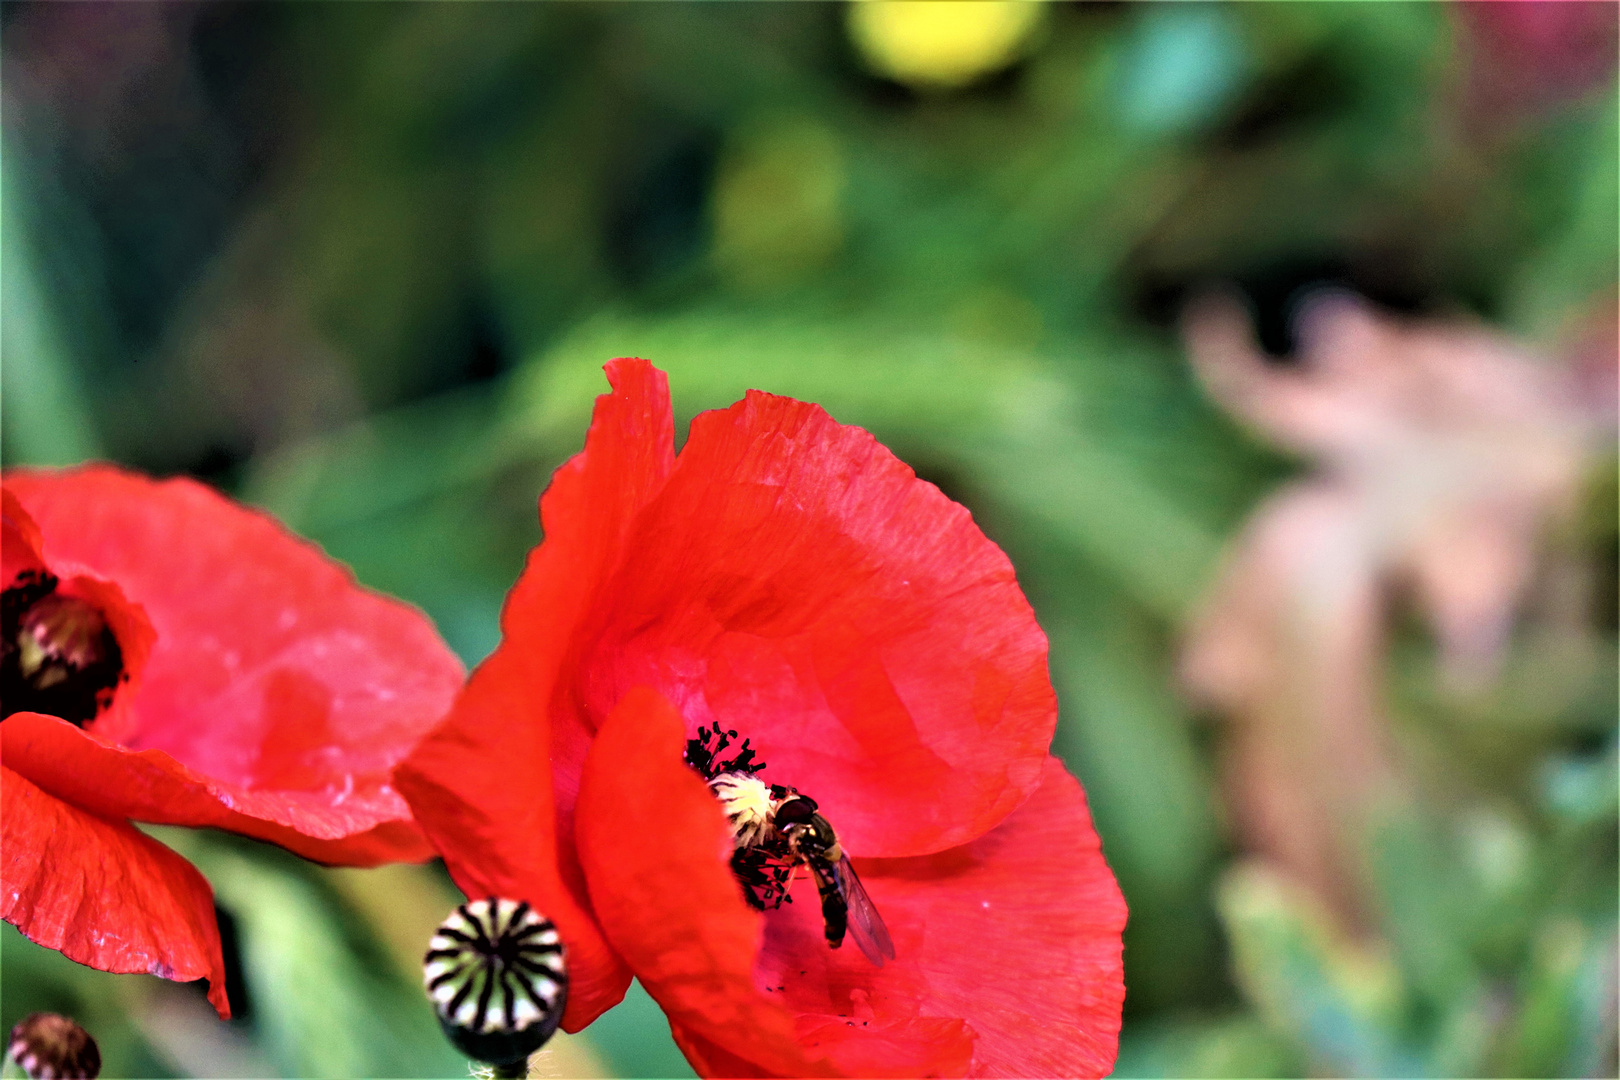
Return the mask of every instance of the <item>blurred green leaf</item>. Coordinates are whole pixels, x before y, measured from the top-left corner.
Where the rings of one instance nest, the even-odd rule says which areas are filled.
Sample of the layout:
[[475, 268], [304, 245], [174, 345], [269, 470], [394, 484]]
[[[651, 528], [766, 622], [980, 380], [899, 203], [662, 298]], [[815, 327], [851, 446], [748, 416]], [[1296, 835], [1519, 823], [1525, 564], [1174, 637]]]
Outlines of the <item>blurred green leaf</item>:
[[8, 923], [0, 925], [0, 1031], [8, 1032], [23, 1016], [36, 1011], [58, 1012], [75, 1020], [96, 1038], [106, 1076], [168, 1077], [181, 1075], [147, 1041], [135, 1020], [143, 1000], [157, 979], [142, 975], [110, 975], [77, 964], [58, 953], [33, 944]]
[[1102, 603], [1082, 617], [1070, 611], [1045, 623], [1052, 641], [1053, 675], [1064, 711], [1053, 748], [1084, 782], [1105, 852], [1131, 907], [1126, 932], [1127, 981], [1133, 1010], [1149, 1010], [1164, 1003], [1208, 1000], [1217, 993], [1211, 973], [1218, 950], [1213, 912], [1207, 900], [1217, 853], [1212, 782], [1194, 743], [1186, 711], [1168, 691], [1169, 673], [1163, 670], [1162, 649], [1140, 614], [1116, 604]]
[[1576, 827], [1611, 824], [1615, 821], [1620, 800], [1620, 750], [1612, 736], [1604, 752], [1598, 755], [1557, 754], [1543, 760], [1537, 777], [1545, 805], [1554, 816]]
[[1556, 178], [1571, 189], [1573, 208], [1552, 237], [1516, 273], [1512, 287], [1510, 312], [1516, 323], [1528, 332], [1546, 340], [1562, 329], [1576, 309], [1592, 303], [1612, 305], [1616, 264], [1620, 257], [1620, 129], [1620, 101], [1612, 92], [1597, 101], [1579, 117], [1562, 125], [1563, 144], [1574, 159], [1573, 167]]
[[1272, 1032], [1253, 1016], [1236, 1015], [1214, 1019], [1197, 1016], [1176, 1016], [1172, 1021], [1129, 1025], [1121, 1037], [1120, 1054], [1112, 1077], [1234, 1077], [1293, 1077], [1305, 1074], [1304, 1063], [1295, 1048]]
[[1526, 636], [1510, 644], [1496, 679], [1477, 692], [1463, 694], [1449, 686], [1438, 666], [1438, 654], [1429, 641], [1418, 647], [1405, 642], [1394, 650], [1390, 685], [1401, 708], [1415, 715], [1442, 718], [1460, 732], [1478, 738], [1484, 735], [1510, 736], [1520, 745], [1528, 738], [1608, 731], [1613, 725], [1614, 703], [1620, 691], [1620, 655], [1613, 642], [1556, 631]]
[[1614, 1033], [1603, 1028], [1613, 1025], [1604, 1014], [1613, 1010], [1604, 998], [1612, 998], [1615, 938], [1612, 926], [1602, 933], [1576, 919], [1567, 917], [1546, 922], [1537, 935], [1521, 989], [1522, 1006], [1505, 1042], [1498, 1065], [1504, 1075], [1540, 1076], [1593, 1075], [1592, 1066], [1601, 1066], [1606, 1043], [1612, 1045]]
[[1455, 888], [1462, 869], [1454, 851], [1417, 807], [1389, 803], [1367, 829], [1374, 881], [1398, 961], [1410, 986], [1437, 1006], [1475, 996], [1478, 978], [1469, 950], [1470, 921], [1465, 912], [1471, 896]]
[[1316, 1069], [1343, 1076], [1418, 1076], [1425, 1072], [1419, 1059], [1401, 1044], [1400, 1033], [1407, 998], [1399, 970], [1387, 950], [1352, 942], [1321, 905], [1263, 865], [1251, 863], [1236, 866], [1225, 874], [1219, 885], [1218, 904], [1232, 943], [1235, 974], [1246, 995], [1274, 1029], [1292, 1038], [1305, 1050]]
[[234, 915], [240, 938], [245, 979], [260, 1043], [282, 1075], [301, 1077], [407, 1076], [457, 1076], [466, 1074], [468, 1064], [444, 1040], [431, 1008], [418, 983], [387, 962], [383, 948], [364, 925], [346, 917], [340, 898], [318, 881], [308, 864], [267, 845], [184, 830], [162, 829], [160, 835], [200, 867], [214, 887], [217, 901]]
[[633, 981], [622, 1003], [598, 1019], [587, 1031], [592, 1044], [605, 1056], [615, 1075], [622, 1077], [686, 1078], [696, 1076], [675, 1044], [663, 1011], [638, 982]]
[[1121, 119], [1130, 127], [1154, 134], [1186, 131], [1219, 113], [1238, 86], [1248, 57], [1231, 9], [1213, 5], [1141, 8], [1121, 68], [1119, 94]]
[[97, 457], [97, 443], [86, 397], [80, 384], [79, 357], [72, 355], [70, 339], [61, 331], [60, 295], [38, 255], [42, 222], [37, 198], [31, 198], [25, 155], [12, 140], [6, 140], [0, 177], [0, 370], [3, 374], [4, 442], [8, 464], [65, 465]]

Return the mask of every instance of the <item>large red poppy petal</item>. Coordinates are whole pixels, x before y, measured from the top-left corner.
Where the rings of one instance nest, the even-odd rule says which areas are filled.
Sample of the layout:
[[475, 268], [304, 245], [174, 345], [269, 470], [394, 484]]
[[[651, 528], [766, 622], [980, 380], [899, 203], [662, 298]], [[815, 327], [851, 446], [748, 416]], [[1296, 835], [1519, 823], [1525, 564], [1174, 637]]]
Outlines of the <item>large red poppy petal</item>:
[[699, 1076], [707, 1078], [741, 1078], [762, 1077], [768, 1075], [768, 1071], [758, 1064], [739, 1056], [707, 1039], [688, 1030], [672, 1021], [670, 1025], [673, 1039], [693, 1069]]
[[680, 708], [690, 729], [713, 722], [751, 737], [775, 782], [793, 785], [818, 799], [854, 851], [864, 855], [919, 855], [965, 843], [994, 826], [1035, 789], [1056, 721], [1056, 700], [1047, 674], [1047, 644], [1006, 557], [975, 525], [968, 511], [917, 476], [865, 431], [835, 423], [820, 407], [753, 391], [733, 408], [699, 416], [663, 491], [640, 516], [618, 574], [600, 602], [607, 616], [585, 672], [589, 706], [599, 719], [630, 685], [654, 685]]
[[584, 449], [557, 472], [540, 505], [546, 540], [533, 551], [502, 612], [503, 641], [474, 674], [449, 715], [397, 771], [397, 782], [460, 885], [469, 895], [495, 894], [528, 900], [556, 921], [569, 947], [571, 987], [563, 1028], [576, 1032], [622, 998], [630, 973], [612, 952], [588, 912], [583, 875], [574, 850], [572, 821], [578, 774], [590, 736], [574, 708], [553, 708], [553, 700], [570, 692], [559, 676], [571, 668], [577, 628], [597, 587], [614, 566], [631, 520], [663, 482], [673, 462], [673, 427], [666, 378], [643, 360], [619, 359], [606, 366], [613, 391], [598, 398]]
[[813, 889], [800, 888], [796, 902], [769, 914], [756, 978], [764, 986], [779, 986], [787, 1006], [804, 1016], [823, 1018], [822, 1034], [831, 1043], [849, 1037], [848, 1057], [827, 1053], [842, 1065], [862, 1052], [863, 1025], [926, 1017], [960, 1018], [976, 1033], [970, 1076], [1105, 1076], [1114, 1065], [1124, 992], [1121, 935], [1127, 914], [1124, 901], [1104, 861], [1081, 788], [1056, 758], [1048, 759], [1037, 793], [993, 831], [964, 847], [920, 858], [857, 861], [860, 877], [893, 937], [897, 958], [877, 970], [848, 941], [837, 951], [827, 949]]
[[[809, 1054], [825, 1056], [839, 1074], [847, 1076], [896, 1077], [963, 1076], [969, 1068], [975, 1035], [965, 1023], [957, 1019], [923, 1017], [862, 1021], [844, 1018], [801, 1014], [795, 1021], [796, 1038]], [[705, 1077], [757, 1077], [769, 1074], [766, 1069], [672, 1022], [671, 1029], [674, 1040], [696, 1072]]]
[[971, 1026], [959, 1018], [923, 1016], [875, 1018], [869, 1020], [817, 1014], [798, 1014], [795, 1025], [799, 1040], [808, 1052], [825, 1056], [842, 1075], [864, 1077], [958, 1077], [968, 1074], [977, 1035]]
[[594, 910], [609, 940], [674, 1024], [774, 1076], [825, 1075], [829, 1069], [800, 1051], [792, 1015], [754, 987], [752, 972], [762, 933], [762, 917], [747, 906], [728, 866], [729, 831], [718, 803], [704, 782], [683, 763], [684, 733], [681, 716], [655, 691], [639, 687], [628, 693], [601, 727], [585, 761], [577, 810], [577, 840]]
[[159, 750], [134, 751], [107, 742], [54, 716], [22, 712], [8, 717], [0, 728], [0, 761], [47, 792], [99, 816], [196, 827], [212, 826], [275, 843], [304, 857], [330, 864], [369, 866], [392, 861], [423, 861], [434, 851], [415, 826], [402, 799], [391, 790], [335, 800], [330, 792], [250, 790], [206, 777]]
[[626, 966], [610, 948], [590, 912], [582, 875], [575, 861], [569, 876], [560, 857], [548, 748], [549, 723], [532, 690], [542, 677], [529, 678], [530, 666], [524, 652], [503, 646], [477, 668], [448, 720], [433, 732], [397, 772], [396, 780], [421, 824], [441, 852], [458, 886], [470, 897], [498, 896], [524, 900], [556, 922], [567, 948], [570, 990], [562, 1027], [577, 1032], [622, 999], [631, 978]]
[[6, 767], [0, 772], [0, 915], [31, 940], [89, 966], [106, 971], [148, 973], [180, 981], [208, 978], [209, 998], [223, 1019], [229, 1017], [221, 944], [209, 884], [185, 859], [126, 823], [96, 817], [56, 799]]
[[0, 491], [0, 588], [8, 588], [24, 573], [41, 571], [45, 569], [41, 554], [42, 540], [37, 525], [11, 491]]
[[[90, 466], [64, 472], [7, 471], [4, 485], [39, 525], [47, 563], [61, 577], [77, 574], [112, 582], [144, 613], [156, 635], [125, 723], [109, 735], [133, 750], [160, 750], [214, 786], [241, 815], [260, 816], [262, 796], [279, 807], [267, 820], [318, 839], [410, 825], [407, 808], [391, 787], [391, 769], [446, 710], [462, 681], [463, 668], [419, 610], [357, 586], [350, 572], [261, 513], [247, 509], [190, 480], [155, 481], [105, 466]], [[107, 801], [128, 794], [130, 810], [105, 809], [132, 817], [142, 794], [108, 775], [97, 777]]]
[[573, 845], [572, 817], [581, 768], [594, 729], [580, 704], [577, 681], [572, 677], [580, 664], [583, 628], [604, 584], [623, 560], [626, 538], [639, 514], [663, 487], [674, 465], [674, 426], [666, 375], [641, 358], [618, 358], [604, 366], [613, 392], [597, 397], [583, 450], [555, 473], [540, 502], [544, 540], [532, 553], [502, 612], [503, 646], [521, 654], [531, 679], [532, 700], [548, 714], [561, 860], [568, 880], [583, 883]]

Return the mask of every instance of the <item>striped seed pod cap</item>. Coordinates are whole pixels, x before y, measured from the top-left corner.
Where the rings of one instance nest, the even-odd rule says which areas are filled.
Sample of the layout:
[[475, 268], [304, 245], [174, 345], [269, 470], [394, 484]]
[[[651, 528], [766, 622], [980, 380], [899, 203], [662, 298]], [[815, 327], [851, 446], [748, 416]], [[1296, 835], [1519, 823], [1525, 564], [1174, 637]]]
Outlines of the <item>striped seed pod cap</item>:
[[492, 897], [459, 905], [434, 934], [425, 957], [424, 982], [448, 1039], [467, 1056], [490, 1064], [505, 1065], [521, 1061], [547, 1041], [556, 1030], [566, 1005], [568, 982], [562, 941], [554, 924], [523, 901]]
[[8, 1052], [22, 1072], [32, 1080], [94, 1080], [99, 1074], [102, 1065], [98, 1045], [86, 1030], [71, 1019], [54, 1013], [37, 1012], [26, 1016], [11, 1029]]

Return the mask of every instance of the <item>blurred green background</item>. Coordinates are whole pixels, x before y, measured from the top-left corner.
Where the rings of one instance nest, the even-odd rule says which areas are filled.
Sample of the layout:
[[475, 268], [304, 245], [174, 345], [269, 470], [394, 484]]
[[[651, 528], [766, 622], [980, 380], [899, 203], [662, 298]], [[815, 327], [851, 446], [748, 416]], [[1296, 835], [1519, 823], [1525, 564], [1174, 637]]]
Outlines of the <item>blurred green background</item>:
[[[1009, 552], [1047, 634], [1063, 710], [1055, 747], [1086, 784], [1107, 855], [1129, 900], [1126, 1013], [1117, 1076], [1615, 1075], [1617, 848], [1614, 396], [1599, 394], [1572, 512], [1539, 523], [1533, 578], [1490, 675], [1462, 691], [1446, 680], [1422, 606], [1395, 587], [1366, 669], [1400, 792], [1358, 839], [1352, 905], [1304, 885], [1242, 828], [1224, 771], [1236, 718], [1187, 694], [1177, 660], [1227, 549], [1269, 494], [1314, 469], [1236, 424], [1199, 386], [1176, 323], [1186, 301], [1213, 284], [1239, 290], [1277, 371], [1298, 370], [1296, 314], [1315, 288], [1348, 288], [1409, 320], [1479, 319], [1559, 368], [1613, 376], [1618, 182], [1613, 4], [326, 4], [6, 4], [0, 8], [3, 55], [3, 455], [7, 465], [109, 458], [157, 473], [189, 472], [274, 512], [378, 587], [420, 604], [470, 665], [495, 645], [500, 602], [539, 535], [535, 504], [551, 470], [579, 447], [607, 358], [642, 355], [669, 371], [679, 423], [756, 387], [816, 401], [874, 434], [954, 498]], [[464, 1076], [417, 987], [422, 943], [455, 894], [435, 867], [328, 871], [238, 838], [156, 829], [209, 876], [222, 909], [238, 1019], [216, 1023], [195, 988], [85, 970], [3, 931], [3, 1025], [38, 1007], [72, 1013], [99, 1037], [109, 1075]], [[636, 989], [626, 1004], [535, 1062], [550, 1075], [690, 1076], [655, 1005]]]

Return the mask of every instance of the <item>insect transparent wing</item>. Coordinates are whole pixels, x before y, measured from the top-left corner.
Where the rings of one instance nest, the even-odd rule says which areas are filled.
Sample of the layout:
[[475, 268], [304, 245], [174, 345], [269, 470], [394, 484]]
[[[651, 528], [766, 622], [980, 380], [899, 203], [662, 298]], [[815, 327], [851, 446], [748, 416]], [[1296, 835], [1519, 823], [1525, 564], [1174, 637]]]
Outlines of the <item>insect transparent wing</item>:
[[839, 860], [835, 867], [837, 882], [846, 901], [849, 915], [849, 931], [860, 950], [875, 966], [882, 967], [885, 961], [894, 959], [896, 954], [892, 940], [882, 918], [858, 878], [849, 858], [845, 856]]

